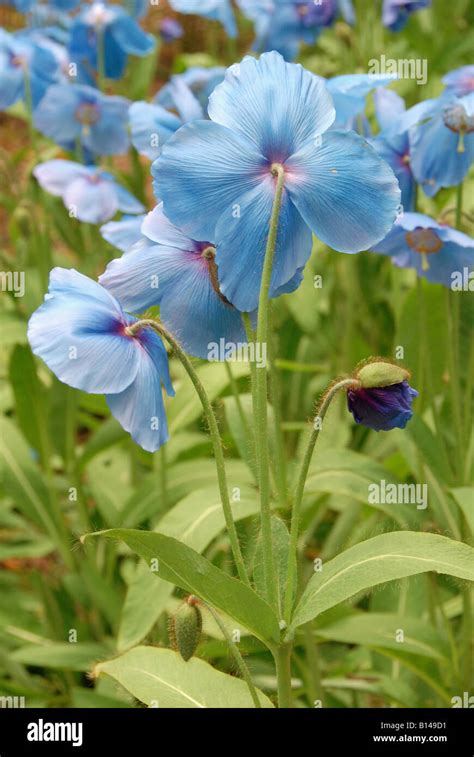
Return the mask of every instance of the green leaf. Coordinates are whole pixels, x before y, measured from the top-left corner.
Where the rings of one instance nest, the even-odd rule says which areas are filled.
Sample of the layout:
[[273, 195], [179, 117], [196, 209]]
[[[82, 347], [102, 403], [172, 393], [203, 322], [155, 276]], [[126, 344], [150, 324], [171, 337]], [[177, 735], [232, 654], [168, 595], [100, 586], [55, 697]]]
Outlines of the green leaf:
[[468, 545], [434, 534], [402, 531], [377, 536], [350, 548], [323, 566], [322, 571], [313, 575], [306, 587], [294, 614], [291, 629], [310, 621], [326, 610], [363, 591], [385, 582], [429, 571], [447, 574], [465, 580], [474, 580], [474, 549]]
[[[449, 658], [449, 648], [445, 641], [438, 632], [424, 621], [402, 615], [370, 612], [371, 613], [361, 613], [340, 619], [313, 631], [317, 637], [328, 640], [373, 647], [381, 647], [439, 659]], [[403, 641], [397, 641], [397, 635], [399, 631], [403, 631]]]
[[[250, 693], [244, 681], [216, 670], [207, 663], [197, 658], [192, 658], [186, 663], [178, 653], [168, 649], [148, 647], [137, 647], [116, 658], [99, 664], [94, 668], [94, 675], [107, 674], [120, 684], [136, 698], [150, 707], [169, 708], [250, 708], [254, 707]], [[273, 708], [272, 702], [259, 690], [258, 696], [263, 708]]]
[[474, 536], [474, 487], [459, 487], [451, 490], [451, 493], [457, 503], [463, 514], [471, 532]]
[[16, 412], [17, 419], [23, 433], [33, 448], [42, 453], [47, 449], [47, 441], [45, 441], [45, 433], [47, 433], [47, 426], [45, 414], [45, 407], [46, 393], [37, 376], [35, 362], [29, 347], [18, 345], [13, 349], [10, 365], [10, 382], [14, 391]]
[[11, 659], [26, 665], [64, 670], [87, 671], [99, 660], [111, 652], [107, 646], [93, 642], [79, 642], [75, 643], [61, 642], [53, 642], [43, 645], [29, 644], [16, 649], [11, 655]]
[[123, 541], [151, 566], [157, 560], [157, 575], [162, 579], [170, 582], [190, 593], [194, 594], [239, 622], [260, 639], [264, 641], [278, 641], [280, 637], [278, 619], [270, 606], [249, 587], [220, 570], [198, 553], [175, 539], [158, 533], [124, 529], [111, 529], [107, 531], [97, 532], [94, 535]]
[[[278, 584], [278, 593], [280, 600], [280, 607], [283, 606], [288, 568], [288, 561], [290, 537], [287, 526], [282, 519], [272, 514], [271, 520], [272, 538], [274, 561], [276, 569], [275, 579]], [[264, 571], [264, 567], [263, 546], [260, 538], [255, 555], [253, 577], [257, 589], [262, 596], [266, 596], [266, 589]], [[293, 556], [294, 561], [296, 562], [296, 556]]]

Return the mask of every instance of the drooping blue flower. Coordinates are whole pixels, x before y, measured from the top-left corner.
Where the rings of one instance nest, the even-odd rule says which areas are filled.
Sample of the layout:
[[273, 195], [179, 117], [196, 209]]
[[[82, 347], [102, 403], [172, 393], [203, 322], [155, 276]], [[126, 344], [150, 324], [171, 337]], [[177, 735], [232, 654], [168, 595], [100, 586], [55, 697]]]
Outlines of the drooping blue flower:
[[122, 154], [127, 152], [129, 144], [128, 128], [128, 119], [129, 101], [122, 97], [104, 95], [94, 88], [84, 85], [59, 84], [49, 88], [35, 112], [34, 121], [37, 129], [60, 145], [68, 149], [73, 149], [79, 141], [81, 146], [97, 156], [104, 155]]
[[11, 34], [0, 28], [0, 111], [8, 108], [21, 98], [28, 102], [30, 95], [33, 108], [37, 105], [50, 85], [58, 78], [58, 63], [50, 51], [41, 47], [26, 35], [20, 34]]
[[162, 205], [158, 205], [146, 218], [142, 226], [143, 238], [120, 258], [112, 261], [100, 279], [100, 283], [112, 292], [129, 312], [140, 313], [156, 305], [160, 305], [160, 317], [164, 324], [179, 340], [186, 351], [194, 356], [209, 360], [210, 351], [224, 342], [228, 345], [228, 356], [247, 340], [241, 313], [229, 303], [220, 291], [214, 246], [208, 242], [199, 242], [189, 238], [177, 229], [164, 215]]
[[104, 222], [112, 218], [118, 210], [128, 214], [136, 214], [143, 213], [144, 207], [130, 193], [117, 183], [112, 175], [94, 166], [87, 166], [71, 161], [59, 159], [54, 159], [36, 166], [33, 172], [41, 187], [53, 195], [61, 197], [71, 216], [81, 221], [95, 224]]
[[336, 112], [336, 117], [332, 128], [341, 129], [351, 129], [358, 130], [358, 120], [363, 114], [365, 110], [367, 97], [371, 91], [375, 92], [391, 83], [396, 79], [396, 75], [388, 75], [372, 73], [368, 74], [347, 74], [334, 77], [326, 81], [326, 86], [333, 99]]
[[349, 389], [347, 393], [348, 408], [355, 419], [356, 423], [364, 425], [376, 431], [387, 431], [397, 428], [404, 428], [413, 415], [412, 404], [414, 398], [418, 396], [418, 392], [409, 385], [407, 381], [384, 387]]
[[404, 100], [394, 92], [380, 87], [374, 94], [374, 99], [376, 114], [381, 130], [377, 136], [371, 142], [378, 153], [391, 167], [399, 183], [401, 191], [401, 203], [405, 211], [412, 211], [415, 205], [416, 195], [416, 183], [411, 170], [409, 137], [408, 128], [404, 127], [400, 119], [405, 110]]
[[382, 15], [383, 24], [392, 31], [400, 31], [406, 24], [411, 14], [417, 11], [431, 6], [431, 0], [384, 0]]
[[230, 68], [223, 83], [213, 93], [209, 102], [210, 121], [195, 121], [182, 127], [164, 146], [161, 155], [152, 167], [157, 193], [164, 202], [164, 211], [171, 221], [194, 239], [210, 239], [216, 242], [220, 287], [225, 297], [241, 311], [252, 311], [257, 307], [266, 244], [278, 170], [284, 170], [284, 186], [270, 293], [273, 297], [305, 264], [312, 249], [311, 229], [325, 243], [339, 251], [354, 252], [366, 249], [385, 236], [393, 223], [400, 200], [400, 190], [392, 171], [367, 142], [353, 132], [327, 131], [335, 118], [331, 97], [320, 80], [298, 65], [286, 63], [280, 54], [274, 52], [262, 55], [259, 60], [247, 57], [238, 65]]
[[126, 331], [137, 320], [125, 313], [117, 300], [99, 284], [74, 270], [56, 268], [51, 271], [49, 289], [44, 302], [31, 317], [28, 326], [28, 337], [33, 353], [40, 357], [62, 382], [88, 393], [105, 395], [112, 414], [139, 445], [152, 453], [169, 439], [162, 394], [162, 384], [170, 397], [174, 395], [169, 373], [167, 354], [160, 337], [149, 327], [140, 329], [134, 336]]
[[134, 216], [125, 215], [118, 221], [110, 221], [100, 228], [101, 235], [111, 245], [116, 247], [123, 252], [128, 252], [133, 245], [143, 240], [143, 235], [141, 230], [143, 222], [146, 216], [145, 214]]
[[144, 32], [135, 20], [119, 5], [100, 2], [94, 2], [90, 5], [85, 6], [72, 23], [69, 47], [71, 57], [77, 64], [86, 83], [94, 83], [97, 78], [101, 49], [103, 47], [104, 73], [107, 78], [118, 79], [123, 75], [128, 55], [146, 56], [153, 50], [155, 43], [153, 36]]
[[412, 108], [401, 118], [401, 122], [409, 126], [411, 165], [415, 178], [428, 196], [433, 196], [443, 187], [455, 186], [463, 181], [474, 159], [474, 92], [460, 98], [446, 91], [442, 96], [435, 100], [428, 100]]
[[239, 6], [244, 14], [254, 21], [256, 35], [255, 48], [260, 52], [276, 50], [289, 60], [293, 60], [296, 56], [302, 43], [313, 44], [323, 29], [333, 23], [340, 11], [347, 23], [354, 24], [354, 12], [351, 0], [322, 0], [317, 3], [306, 0], [237, 0]]
[[442, 81], [445, 85], [447, 90], [451, 92], [458, 97], [462, 97], [474, 91], [474, 65], [467, 65], [450, 72], [442, 78]]
[[237, 28], [234, 14], [230, 0], [168, 0], [172, 9], [183, 14], [197, 14], [209, 19], [219, 21], [224, 27], [228, 35], [233, 38], [237, 36]]
[[159, 31], [161, 39], [165, 42], [169, 43], [181, 38], [184, 34], [184, 30], [181, 24], [175, 19], [168, 17], [164, 17], [160, 22]]
[[428, 216], [417, 213], [402, 213], [385, 239], [373, 246], [372, 251], [392, 258], [393, 263], [399, 268], [414, 268], [418, 275], [432, 282], [451, 287], [455, 276], [463, 273], [464, 269], [471, 270], [474, 265], [474, 239], [448, 226], [440, 224]]

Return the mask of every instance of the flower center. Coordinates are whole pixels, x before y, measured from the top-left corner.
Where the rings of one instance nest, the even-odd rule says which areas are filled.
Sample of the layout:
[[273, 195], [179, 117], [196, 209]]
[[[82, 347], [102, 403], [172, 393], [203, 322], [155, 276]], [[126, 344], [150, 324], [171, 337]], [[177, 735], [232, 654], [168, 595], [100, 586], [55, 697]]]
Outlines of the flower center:
[[90, 8], [87, 14], [86, 19], [87, 23], [97, 28], [101, 28], [109, 23], [113, 18], [114, 13], [101, 2], [95, 2]]
[[470, 133], [474, 131], [474, 116], [468, 116], [463, 106], [461, 105], [454, 105], [445, 109], [443, 113], [443, 120], [445, 125], [452, 131], [458, 133], [462, 132], [466, 133]]
[[99, 109], [97, 105], [93, 103], [81, 103], [76, 110], [75, 117], [82, 125], [86, 126], [90, 126], [96, 123], [99, 119]]
[[417, 229], [406, 233], [405, 237], [407, 242], [411, 249], [418, 253], [422, 256], [422, 266], [423, 270], [429, 270], [429, 264], [427, 255], [439, 252], [443, 248], [443, 243], [432, 229], [417, 228]]

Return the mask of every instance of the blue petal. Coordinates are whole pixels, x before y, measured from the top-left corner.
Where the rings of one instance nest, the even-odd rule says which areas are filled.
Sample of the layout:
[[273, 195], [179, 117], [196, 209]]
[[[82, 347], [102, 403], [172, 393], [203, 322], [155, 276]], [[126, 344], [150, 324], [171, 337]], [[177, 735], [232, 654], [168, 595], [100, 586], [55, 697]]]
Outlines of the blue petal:
[[391, 128], [398, 117], [401, 113], [405, 112], [405, 101], [395, 92], [384, 87], [378, 87], [373, 94], [374, 102], [377, 119], [382, 130], [387, 130]]
[[155, 160], [159, 156], [162, 145], [182, 126], [179, 118], [158, 105], [139, 101], [132, 104], [129, 110], [129, 114], [132, 142], [136, 149], [151, 160]]
[[78, 178], [90, 176], [90, 169], [78, 163], [71, 161], [59, 159], [54, 159], [40, 164], [34, 168], [33, 173], [36, 178], [43, 189], [56, 196], [62, 196], [69, 185]]
[[129, 214], [142, 214], [145, 210], [143, 204], [136, 199], [132, 194], [118, 183], [114, 182], [114, 189], [117, 199], [118, 205], [118, 209], [124, 213]]
[[213, 239], [216, 224], [223, 212], [229, 210], [244, 193], [261, 181], [260, 173], [265, 170], [266, 162], [251, 143], [240, 134], [210, 121], [196, 121], [182, 127], [163, 147], [162, 153], [152, 166], [155, 194], [163, 200], [165, 213], [175, 225], [192, 238], [202, 240]]
[[100, 98], [101, 115], [98, 121], [90, 127], [90, 130], [83, 133], [83, 141], [86, 148], [99, 155], [106, 155], [123, 154], [128, 151], [129, 141], [127, 122], [129, 103], [124, 97], [107, 96]]
[[34, 112], [34, 123], [37, 129], [60, 145], [66, 146], [80, 136], [82, 129], [80, 122], [75, 117], [75, 112], [81, 101], [81, 85], [76, 86], [64, 84], [58, 84], [50, 87]]
[[126, 253], [131, 247], [142, 239], [142, 234], [141, 229], [145, 214], [137, 216], [125, 216], [119, 221], [111, 221], [100, 228], [101, 235], [108, 243]]
[[148, 329], [140, 333], [138, 340], [141, 347], [140, 352], [140, 360], [135, 380], [121, 393], [108, 394], [106, 398], [111, 411], [125, 430], [129, 432], [136, 443], [149, 452], [154, 452], [162, 446], [168, 439], [168, 429], [161, 388], [162, 382], [170, 396], [174, 395], [169, 374], [168, 361], [165, 348], [159, 336]]
[[49, 292], [43, 304], [31, 317], [28, 327], [28, 336], [33, 352], [43, 359], [60, 380], [76, 388], [90, 393], [121, 392], [134, 380], [138, 370], [139, 362], [137, 347], [133, 339], [122, 334], [127, 321], [117, 301], [103, 287], [74, 270], [56, 268], [51, 271]]
[[[257, 309], [259, 296], [264, 259], [275, 192], [275, 181], [270, 175], [265, 181], [250, 191], [239, 200], [239, 215], [234, 214], [230, 209], [223, 214], [216, 228], [217, 255], [216, 260], [219, 271], [220, 289], [227, 299], [241, 311], [251, 311]], [[288, 192], [284, 191], [279, 221], [277, 242], [273, 267], [270, 293], [272, 297], [278, 296], [282, 287], [294, 277], [297, 270], [304, 266], [311, 253], [312, 245], [312, 233], [291, 200]]]
[[113, 217], [119, 208], [117, 193], [112, 183], [103, 179], [96, 180], [89, 177], [79, 177], [66, 187], [63, 196], [63, 200], [70, 213], [82, 221], [94, 224], [103, 223]]
[[216, 88], [210, 98], [208, 111], [212, 120], [241, 133], [257, 147], [270, 161], [281, 162], [319, 134], [327, 130], [334, 120], [335, 114], [332, 99], [321, 80], [300, 66], [287, 63], [278, 52], [263, 54], [258, 61], [248, 56], [228, 70], [224, 82]]
[[306, 222], [317, 236], [330, 247], [341, 252], [356, 252], [367, 249], [387, 234], [395, 219], [400, 203], [400, 189], [392, 170], [365, 140], [352, 132], [331, 131], [323, 135], [319, 144], [310, 144], [287, 162], [288, 174], [286, 185], [291, 198]]
[[122, 12], [112, 23], [110, 27], [112, 35], [120, 48], [129, 54], [140, 56], [148, 55], [155, 48], [155, 40], [152, 35], [145, 33], [135, 21], [125, 13]]
[[202, 119], [206, 116], [198, 100], [184, 80], [182, 76], [173, 76], [170, 81], [169, 86], [170, 94], [173, 100], [175, 106], [183, 122]]

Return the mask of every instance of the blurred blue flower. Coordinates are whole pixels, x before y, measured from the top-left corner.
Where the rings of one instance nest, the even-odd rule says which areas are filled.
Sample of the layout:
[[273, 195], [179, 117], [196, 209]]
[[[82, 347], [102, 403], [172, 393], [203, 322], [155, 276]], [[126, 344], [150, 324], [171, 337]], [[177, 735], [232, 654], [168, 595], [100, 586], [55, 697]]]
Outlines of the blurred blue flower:
[[448, 287], [452, 285], [454, 276], [463, 273], [464, 269], [471, 270], [474, 265], [474, 239], [448, 226], [443, 226], [428, 216], [417, 213], [403, 213], [397, 220], [386, 238], [373, 246], [372, 251], [392, 258], [393, 263], [399, 268], [414, 268], [419, 275], [434, 283], [438, 283]]
[[40, 132], [54, 140], [58, 144], [68, 149], [74, 149], [78, 142], [88, 151], [96, 155], [109, 155], [126, 153], [129, 145], [128, 126], [129, 101], [122, 97], [104, 95], [97, 90], [86, 85], [59, 84], [49, 88], [34, 114], [35, 125]]
[[431, 6], [431, 0], [384, 0], [382, 15], [383, 24], [393, 31], [400, 31], [406, 24], [411, 14], [417, 11]]
[[474, 92], [459, 99], [448, 90], [438, 99], [425, 101], [411, 108], [401, 119], [402, 124], [409, 125], [410, 149], [412, 170], [416, 180], [428, 196], [433, 196], [443, 187], [455, 186], [464, 180], [474, 159]]
[[170, 396], [174, 395], [169, 373], [167, 353], [160, 337], [149, 327], [142, 329], [133, 336], [126, 331], [137, 319], [125, 314], [117, 300], [99, 284], [74, 270], [56, 268], [51, 271], [49, 289], [44, 302], [31, 316], [28, 326], [28, 337], [33, 353], [40, 357], [62, 382], [88, 393], [105, 395], [112, 414], [139, 445], [152, 453], [169, 439], [162, 394], [162, 384]]
[[354, 12], [351, 0], [322, 0], [318, 3], [308, 0], [237, 0], [239, 6], [244, 14], [255, 22], [256, 39], [254, 47], [260, 52], [276, 50], [282, 54], [287, 60], [292, 60], [297, 56], [301, 43], [313, 44], [324, 27], [331, 25], [340, 11], [348, 23], [354, 23]]
[[[191, 67], [182, 74], [173, 76], [170, 81], [159, 90], [154, 99], [156, 103], [169, 110], [176, 110], [183, 120], [189, 120], [190, 101], [189, 90], [200, 105], [204, 116], [206, 116], [209, 97], [217, 85], [223, 81], [226, 71], [225, 67], [213, 67], [209, 68], [197, 67]], [[196, 106], [192, 105], [193, 111]]]
[[30, 94], [33, 108], [38, 104], [48, 88], [58, 77], [58, 63], [50, 50], [41, 47], [26, 35], [22, 34], [11, 34], [0, 28], [0, 111], [8, 108], [21, 98], [28, 102]]
[[132, 143], [138, 152], [151, 160], [155, 160], [160, 154], [162, 145], [172, 136], [183, 123], [181, 119], [158, 105], [141, 101], [137, 101], [132, 104], [129, 110], [129, 120]]
[[144, 239], [141, 229], [143, 222], [146, 216], [145, 214], [134, 216], [125, 215], [118, 221], [110, 221], [100, 228], [101, 235], [108, 243], [124, 252], [128, 252], [132, 246]]
[[103, 223], [113, 217], [118, 210], [130, 214], [143, 213], [144, 207], [126, 190], [118, 184], [112, 175], [94, 166], [86, 166], [68, 160], [54, 159], [38, 165], [32, 172], [43, 189], [56, 196], [60, 196], [71, 216], [88, 223]]
[[208, 242], [199, 242], [189, 238], [172, 225], [163, 212], [162, 205], [158, 205], [146, 218], [142, 227], [143, 240], [131, 248], [122, 257], [111, 262], [99, 280], [131, 312], [140, 313], [156, 305], [160, 305], [160, 318], [168, 329], [177, 336], [186, 351], [194, 356], [209, 359], [210, 344], [220, 344], [222, 339], [231, 345], [246, 343], [246, 336], [240, 312], [233, 307], [220, 292], [214, 245]]
[[333, 99], [336, 112], [336, 117], [332, 128], [349, 129], [359, 130], [358, 120], [364, 113], [368, 94], [373, 91], [377, 92], [378, 88], [384, 87], [393, 82], [398, 77], [394, 75], [374, 74], [348, 74], [337, 76], [325, 81], [327, 88]]
[[416, 198], [416, 184], [411, 169], [410, 149], [408, 129], [402, 126], [399, 118], [405, 111], [405, 104], [403, 99], [393, 91], [380, 88], [374, 92], [374, 100], [377, 119], [381, 128], [380, 132], [371, 142], [378, 153], [391, 167], [399, 183], [401, 191], [401, 203], [405, 211], [410, 211], [414, 209]]
[[348, 408], [355, 419], [356, 423], [364, 425], [376, 431], [387, 431], [397, 428], [404, 428], [413, 415], [412, 404], [414, 398], [418, 396], [418, 392], [411, 387], [406, 380], [398, 384], [394, 384], [384, 387], [352, 389], [347, 390]]
[[157, 191], [163, 201], [166, 215], [188, 235], [195, 239], [213, 240], [216, 244], [220, 286], [225, 297], [241, 311], [253, 311], [257, 306], [266, 244], [275, 191], [275, 165], [284, 167], [285, 179], [271, 286], [271, 297], [304, 266], [312, 250], [312, 229], [324, 243], [339, 251], [356, 252], [367, 248], [385, 235], [393, 224], [400, 199], [400, 190], [392, 171], [367, 142], [353, 132], [327, 131], [335, 118], [331, 97], [318, 79], [299, 65], [286, 63], [280, 54], [274, 52], [262, 55], [259, 60], [249, 57], [229, 69], [224, 82], [216, 88], [209, 102], [210, 121], [195, 121], [182, 127], [164, 146], [161, 155], [152, 166]]
[[451, 92], [458, 97], [462, 97], [474, 91], [474, 65], [467, 65], [450, 72], [442, 78], [442, 81], [445, 85], [447, 90]]
[[145, 33], [134, 19], [121, 6], [100, 2], [95, 2], [83, 8], [73, 21], [69, 45], [71, 59], [77, 62], [84, 80], [91, 84], [95, 81], [98, 73], [100, 50], [103, 45], [104, 73], [107, 78], [116, 79], [121, 77], [125, 68], [128, 54], [140, 56], [148, 55], [155, 46], [155, 40], [152, 35]]
[[[1, 0], [0, 5], [13, 6], [20, 12], [27, 13], [31, 11], [36, 12], [37, 0]], [[67, 11], [74, 9], [80, 4], [81, 0], [46, 0], [46, 4], [55, 9]]]
[[209, 19], [219, 21], [224, 27], [228, 35], [233, 38], [237, 36], [237, 28], [234, 14], [230, 0], [168, 0], [172, 9], [178, 12], [186, 14], [195, 14], [200, 15]]
[[182, 26], [176, 19], [165, 17], [160, 21], [159, 30], [160, 36], [163, 41], [169, 43], [181, 38], [184, 34], [184, 30]]

